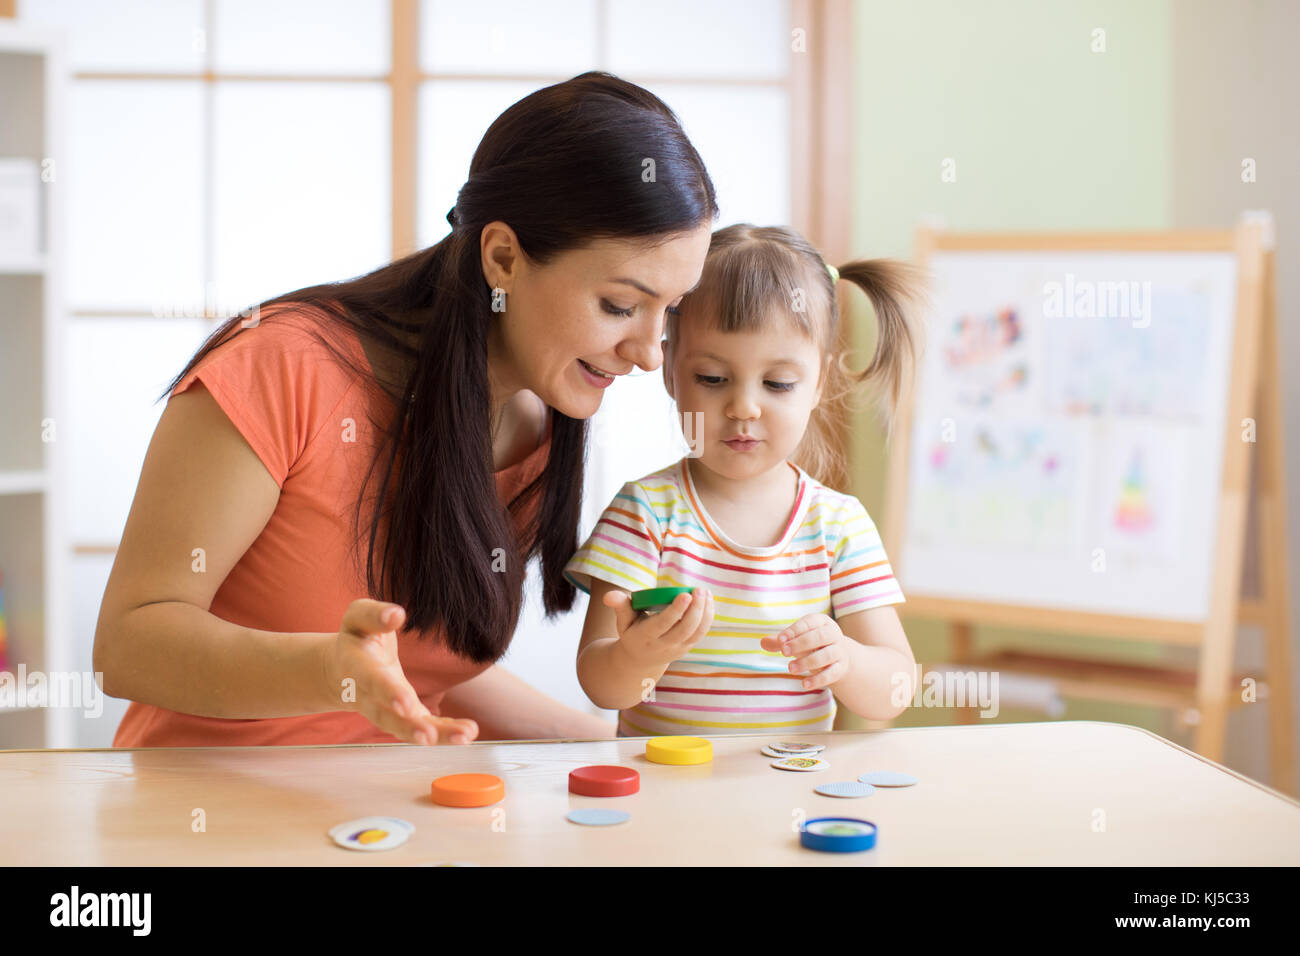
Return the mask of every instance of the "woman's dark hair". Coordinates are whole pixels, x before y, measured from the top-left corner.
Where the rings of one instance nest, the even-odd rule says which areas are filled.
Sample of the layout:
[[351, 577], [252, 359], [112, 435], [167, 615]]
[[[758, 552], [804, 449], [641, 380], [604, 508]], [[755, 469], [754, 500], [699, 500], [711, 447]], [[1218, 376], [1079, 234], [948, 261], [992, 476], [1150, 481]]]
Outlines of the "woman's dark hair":
[[[547, 616], [571, 609], [576, 592], [561, 572], [576, 549], [588, 423], [552, 410], [552, 445], [545, 470], [504, 507], [494, 481], [487, 351], [492, 296], [481, 266], [480, 233], [485, 224], [500, 220], [512, 227], [527, 258], [538, 265], [599, 239], [632, 239], [657, 244], [712, 222], [718, 214], [713, 183], [673, 112], [651, 92], [607, 73], [589, 72], [525, 96], [499, 116], [484, 135], [448, 220], [454, 229], [439, 243], [355, 279], [303, 288], [259, 303], [259, 322], [277, 307], [304, 307], [328, 319], [317, 330], [350, 328], [412, 369], [404, 382], [386, 383], [401, 399], [366, 476], [381, 475], [369, 520], [365, 580], [371, 596], [400, 604], [407, 611], [407, 629], [441, 629], [452, 652], [478, 663], [496, 661], [506, 652], [517, 623], [527, 560], [540, 553]], [[165, 396], [242, 321], [236, 314], [214, 331], [160, 398]], [[377, 388], [374, 371], [357, 368], [340, 347], [317, 336], [371, 388]], [[520, 512], [532, 515], [519, 542], [510, 522]], [[357, 501], [355, 531], [360, 539], [363, 495]], [[419, 346], [407, 345], [402, 333], [414, 336]]]

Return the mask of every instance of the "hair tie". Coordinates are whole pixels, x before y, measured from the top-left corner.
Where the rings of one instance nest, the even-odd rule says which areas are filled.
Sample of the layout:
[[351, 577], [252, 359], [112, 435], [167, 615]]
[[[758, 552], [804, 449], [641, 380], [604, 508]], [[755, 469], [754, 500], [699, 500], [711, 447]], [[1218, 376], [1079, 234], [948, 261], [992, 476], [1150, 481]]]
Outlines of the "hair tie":
[[836, 267], [828, 263], [826, 266], [827, 270], [831, 277], [833, 283], [839, 281], [839, 272]]
[[448, 212], [446, 216], [447, 222], [454, 227], [456, 224], [456, 210], [454, 205]]

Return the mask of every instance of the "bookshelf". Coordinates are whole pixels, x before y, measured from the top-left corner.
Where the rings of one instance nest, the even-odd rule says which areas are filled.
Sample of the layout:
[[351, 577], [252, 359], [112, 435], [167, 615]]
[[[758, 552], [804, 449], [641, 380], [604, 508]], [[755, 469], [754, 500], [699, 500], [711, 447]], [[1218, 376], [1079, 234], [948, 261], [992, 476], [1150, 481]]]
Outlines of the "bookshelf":
[[[36, 256], [0, 254], [0, 475], [0, 559], [10, 671], [41, 672], [47, 677], [69, 672], [73, 658], [68, 640], [59, 444], [60, 428], [66, 421], [58, 379], [62, 349], [63, 305], [60, 291], [63, 236], [58, 181], [63, 142], [61, 124], [67, 87], [65, 35], [55, 30], [0, 19], [0, 158], [33, 160], [41, 172], [39, 195], [40, 248]], [[28, 703], [0, 696], [0, 749], [72, 746], [74, 711]]]

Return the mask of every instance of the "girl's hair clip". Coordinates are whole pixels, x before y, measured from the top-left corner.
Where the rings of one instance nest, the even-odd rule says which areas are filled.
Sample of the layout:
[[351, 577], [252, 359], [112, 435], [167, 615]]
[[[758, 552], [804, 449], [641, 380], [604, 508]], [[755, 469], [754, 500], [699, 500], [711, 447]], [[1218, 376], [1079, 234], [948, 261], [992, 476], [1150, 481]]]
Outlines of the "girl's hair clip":
[[833, 283], [839, 281], [839, 272], [836, 267], [828, 263], [826, 267], [831, 277]]

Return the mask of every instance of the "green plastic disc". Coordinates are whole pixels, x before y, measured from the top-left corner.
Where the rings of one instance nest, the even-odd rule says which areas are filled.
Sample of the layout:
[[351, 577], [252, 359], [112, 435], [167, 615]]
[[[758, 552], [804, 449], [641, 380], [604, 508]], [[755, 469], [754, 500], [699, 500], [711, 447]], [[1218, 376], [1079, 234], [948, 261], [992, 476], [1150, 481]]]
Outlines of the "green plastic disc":
[[690, 594], [693, 589], [689, 587], [661, 587], [633, 592], [631, 596], [631, 606], [634, 611], [658, 611], [667, 607], [679, 594]]

